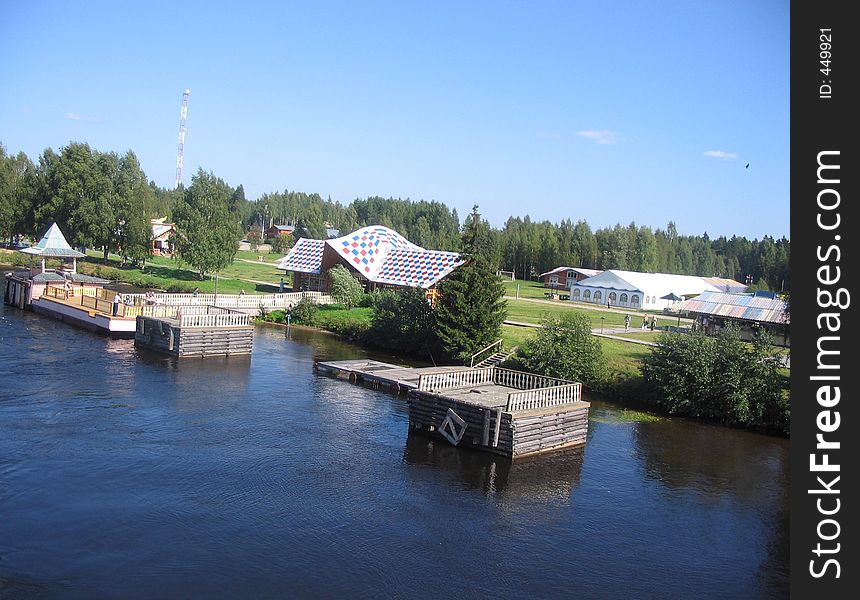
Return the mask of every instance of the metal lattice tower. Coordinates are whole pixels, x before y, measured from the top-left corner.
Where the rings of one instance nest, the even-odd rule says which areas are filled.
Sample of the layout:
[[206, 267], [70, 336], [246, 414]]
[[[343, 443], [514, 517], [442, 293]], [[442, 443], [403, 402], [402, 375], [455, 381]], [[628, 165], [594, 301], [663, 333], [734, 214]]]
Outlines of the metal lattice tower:
[[180, 116], [180, 123], [178, 145], [176, 164], [175, 188], [178, 188], [182, 180], [182, 176], [183, 158], [186, 129], [186, 125], [188, 106], [188, 101], [190, 90], [186, 89], [183, 94]]

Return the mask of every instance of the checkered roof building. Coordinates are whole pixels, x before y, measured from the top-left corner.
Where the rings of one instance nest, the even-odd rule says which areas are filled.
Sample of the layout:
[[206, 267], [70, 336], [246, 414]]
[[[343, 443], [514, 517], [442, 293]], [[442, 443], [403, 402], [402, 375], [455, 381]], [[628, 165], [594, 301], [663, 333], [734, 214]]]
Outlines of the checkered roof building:
[[457, 253], [428, 250], [411, 243], [395, 231], [383, 226], [368, 226], [341, 237], [328, 240], [300, 240], [285, 258], [280, 261], [279, 269], [319, 274], [324, 252], [333, 250], [344, 261], [370, 281], [378, 283], [402, 286], [428, 288], [435, 284], [463, 262]]

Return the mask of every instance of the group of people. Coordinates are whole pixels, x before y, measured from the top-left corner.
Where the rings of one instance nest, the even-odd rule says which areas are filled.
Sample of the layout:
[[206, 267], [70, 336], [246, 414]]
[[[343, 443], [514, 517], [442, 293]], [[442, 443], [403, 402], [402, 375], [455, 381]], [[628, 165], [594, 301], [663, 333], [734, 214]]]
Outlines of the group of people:
[[[647, 315], [645, 315], [642, 320], [641, 329], [643, 331], [647, 330], [649, 325], [649, 320]], [[626, 314], [624, 319], [625, 327], [625, 331], [629, 331], [630, 328], [631, 318], [629, 314]], [[650, 321], [650, 330], [653, 331], [657, 328], [657, 323], [656, 316], [652, 315]]]

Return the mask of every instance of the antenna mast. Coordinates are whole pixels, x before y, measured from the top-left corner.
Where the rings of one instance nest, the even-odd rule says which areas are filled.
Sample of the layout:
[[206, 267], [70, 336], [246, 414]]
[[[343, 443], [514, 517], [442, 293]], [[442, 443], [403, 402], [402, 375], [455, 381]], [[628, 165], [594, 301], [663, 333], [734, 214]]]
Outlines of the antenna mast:
[[180, 123], [176, 164], [175, 188], [178, 188], [182, 180], [183, 157], [187, 115], [188, 107], [188, 101], [190, 90], [186, 89], [183, 94], [180, 116]]

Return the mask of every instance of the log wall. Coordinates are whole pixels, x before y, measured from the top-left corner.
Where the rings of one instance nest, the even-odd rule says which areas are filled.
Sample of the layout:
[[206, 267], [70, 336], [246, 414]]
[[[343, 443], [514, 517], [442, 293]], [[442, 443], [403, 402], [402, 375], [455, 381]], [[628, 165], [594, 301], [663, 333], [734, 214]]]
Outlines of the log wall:
[[588, 427], [588, 415], [590, 404], [586, 402], [579, 402], [575, 404], [521, 413], [513, 413], [512, 427], [513, 449], [512, 453], [514, 457], [550, 451], [585, 444]]
[[[414, 429], [427, 432], [437, 432], [442, 425], [450, 407], [466, 422], [466, 431], [459, 445], [476, 447], [507, 456], [512, 456], [512, 441], [511, 414], [495, 409], [487, 408], [459, 401], [437, 394], [411, 390], [407, 398], [409, 410], [410, 426]], [[494, 446], [495, 436], [498, 421], [498, 439]], [[497, 418], [500, 413], [501, 419]]]
[[466, 429], [459, 445], [474, 447], [507, 456], [512, 458], [557, 450], [584, 444], [587, 436], [589, 403], [582, 402], [530, 411], [512, 412], [466, 403], [438, 394], [412, 390], [408, 396], [410, 427], [415, 430], [437, 433], [442, 426], [449, 408], [466, 422]]
[[150, 317], [138, 316], [135, 334], [135, 345], [180, 357], [197, 357], [235, 355], [247, 355], [251, 353], [253, 344], [253, 326], [221, 327], [181, 327], [169, 321]]

